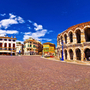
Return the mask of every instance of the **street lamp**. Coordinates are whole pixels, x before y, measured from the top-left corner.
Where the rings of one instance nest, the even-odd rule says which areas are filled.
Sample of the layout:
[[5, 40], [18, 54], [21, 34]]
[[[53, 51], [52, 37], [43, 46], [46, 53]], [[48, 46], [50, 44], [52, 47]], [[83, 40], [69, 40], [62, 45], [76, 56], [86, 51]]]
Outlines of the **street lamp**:
[[63, 54], [63, 39], [62, 42], [62, 61], [64, 61]]

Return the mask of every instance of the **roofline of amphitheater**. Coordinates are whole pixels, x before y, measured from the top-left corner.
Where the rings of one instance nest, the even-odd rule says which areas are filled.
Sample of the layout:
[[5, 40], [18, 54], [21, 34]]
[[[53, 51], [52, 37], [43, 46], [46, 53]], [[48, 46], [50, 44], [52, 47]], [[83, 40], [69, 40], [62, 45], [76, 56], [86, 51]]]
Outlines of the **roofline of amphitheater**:
[[85, 22], [74, 25], [68, 28], [64, 31], [58, 34], [57, 37], [57, 39], [59, 35], [60, 37], [60, 34], [64, 34], [62, 33], [69, 31], [67, 30], [71, 30], [74, 31], [71, 29], [74, 29], [78, 27], [79, 28], [83, 26], [90, 25], [90, 21], [86, 22]]

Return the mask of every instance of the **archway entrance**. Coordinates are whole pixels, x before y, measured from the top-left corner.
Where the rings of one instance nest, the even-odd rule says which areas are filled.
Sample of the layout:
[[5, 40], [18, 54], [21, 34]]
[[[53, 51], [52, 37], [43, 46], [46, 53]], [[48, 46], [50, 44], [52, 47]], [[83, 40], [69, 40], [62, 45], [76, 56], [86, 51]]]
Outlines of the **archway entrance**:
[[76, 32], [77, 43], [81, 43], [81, 32], [82, 31], [78, 30]]
[[71, 48], [69, 51], [70, 56], [70, 60], [73, 60], [73, 52]]
[[87, 48], [85, 51], [85, 56], [88, 61], [90, 61], [90, 49]]
[[85, 31], [85, 36], [86, 42], [89, 42], [90, 40], [90, 28], [86, 28]]
[[71, 31], [69, 34], [70, 42], [73, 42], [73, 33]]
[[65, 50], [65, 59], [67, 59], [67, 50]]
[[80, 49], [76, 49], [76, 58], [77, 60], [81, 60], [81, 53]]

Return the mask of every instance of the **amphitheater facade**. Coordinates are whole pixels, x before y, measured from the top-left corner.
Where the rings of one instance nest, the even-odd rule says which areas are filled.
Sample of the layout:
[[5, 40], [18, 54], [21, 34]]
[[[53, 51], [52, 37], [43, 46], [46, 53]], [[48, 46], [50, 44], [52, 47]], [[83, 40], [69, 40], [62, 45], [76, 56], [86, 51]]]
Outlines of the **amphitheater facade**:
[[[62, 58], [62, 49], [63, 51], [63, 55], [64, 59], [69, 60], [78, 60], [83, 61], [85, 60], [90, 61], [90, 22], [84, 22], [86, 23], [81, 23], [70, 27], [66, 30], [59, 34], [58, 33], [57, 40], [57, 52], [58, 58]], [[62, 47], [62, 40], [63, 42], [63, 50]]]

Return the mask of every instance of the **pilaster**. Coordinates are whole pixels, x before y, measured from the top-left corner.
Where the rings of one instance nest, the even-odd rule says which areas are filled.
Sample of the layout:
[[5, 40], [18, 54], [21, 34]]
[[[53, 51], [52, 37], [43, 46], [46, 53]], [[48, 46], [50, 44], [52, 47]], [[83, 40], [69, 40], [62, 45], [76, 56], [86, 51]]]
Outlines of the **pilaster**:
[[81, 35], [81, 43], [85, 42], [85, 37], [84, 30], [82, 28]]

